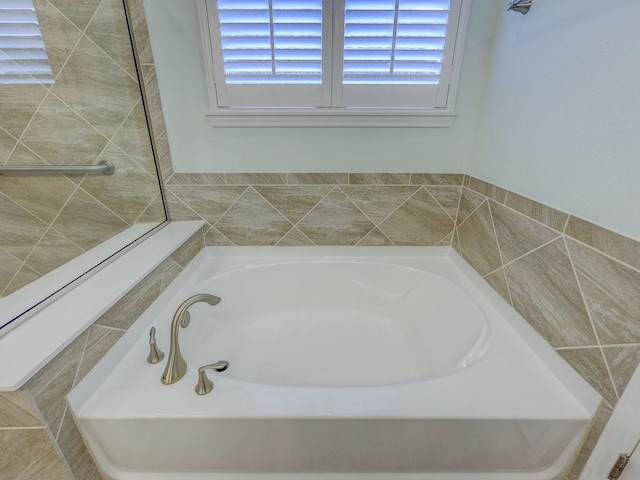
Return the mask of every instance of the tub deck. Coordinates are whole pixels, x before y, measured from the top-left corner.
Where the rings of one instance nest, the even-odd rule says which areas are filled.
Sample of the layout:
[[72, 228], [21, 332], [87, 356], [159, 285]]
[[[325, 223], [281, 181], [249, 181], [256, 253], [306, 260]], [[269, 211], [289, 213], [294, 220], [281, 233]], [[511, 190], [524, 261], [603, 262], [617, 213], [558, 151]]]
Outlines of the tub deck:
[[[76, 421], [106, 478], [117, 480], [183, 480], [352, 479], [551, 480], [560, 478], [581, 441], [601, 399], [462, 259], [449, 248], [281, 248], [229, 248], [206, 248], [124, 336], [68, 397]], [[196, 370], [205, 357], [208, 364], [234, 354], [213, 348], [193, 352], [197, 344], [215, 333], [215, 307], [193, 308], [191, 326], [180, 331], [182, 350], [189, 365], [186, 377], [170, 387], [159, 382], [165, 364], [149, 365], [145, 362], [149, 327], [157, 327], [159, 346], [167, 351], [169, 323], [179, 303], [194, 293], [221, 293], [206, 288], [212, 277], [257, 264], [267, 265], [309, 260], [311, 254], [323, 261], [357, 262], [407, 266], [454, 282], [473, 297], [489, 325], [480, 335], [459, 338], [471, 341], [476, 357], [447, 369], [427, 372], [422, 378], [379, 385], [373, 380], [358, 386], [348, 386], [349, 378], [339, 375], [307, 385], [295, 375], [288, 385], [278, 375], [260, 382], [245, 372], [233, 374], [233, 358], [228, 372], [211, 375], [216, 388], [203, 398], [195, 394]], [[208, 324], [213, 330], [204, 336], [197, 323]], [[221, 304], [234, 295], [227, 291]]]

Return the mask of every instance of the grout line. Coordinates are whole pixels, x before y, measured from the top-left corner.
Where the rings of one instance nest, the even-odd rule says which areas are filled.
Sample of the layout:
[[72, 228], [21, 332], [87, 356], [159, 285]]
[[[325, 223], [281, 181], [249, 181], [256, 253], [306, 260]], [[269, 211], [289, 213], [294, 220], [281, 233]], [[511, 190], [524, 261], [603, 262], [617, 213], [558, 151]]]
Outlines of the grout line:
[[587, 301], [586, 297], [571, 254], [566, 241], [566, 237], [564, 234], [562, 238], [570, 263], [574, 277], [577, 283], [584, 307], [595, 337], [600, 354], [605, 365], [610, 382], [617, 400], [621, 398], [620, 397], [608, 363], [604, 354], [598, 332], [589, 307]]
[[[330, 187], [330, 189], [308, 212], [297, 221], [294, 225], [296, 227], [304, 234], [304, 232], [297, 226], [308, 216], [334, 191], [339, 187], [336, 185]], [[312, 242], [315, 246], [315, 242], [312, 241]]]
[[617, 263], [634, 271], [635, 272], [640, 273], [640, 268], [628, 264], [616, 258], [605, 252], [601, 251], [594, 247], [582, 241], [576, 239], [569, 235], [563, 234], [568, 238], [577, 243], [606, 258]]
[[598, 349], [601, 347], [598, 345], [584, 345], [580, 346], [573, 346], [557, 347], [553, 347], [556, 351], [577, 350], [592, 349]]
[[[539, 250], [563, 237], [559, 235], [524, 254], [504, 264], [499, 268], [505, 268], [510, 265]], [[500, 269], [498, 268], [486, 274], [489, 275]]]
[[137, 224], [146, 211], [147, 211], [160, 195], [159, 191], [150, 201], [141, 212], [138, 216], [132, 223], [133, 224]]
[[[252, 187], [251, 187], [253, 192], [254, 192], [258, 195], [270, 206], [285, 220], [291, 224], [291, 229], [286, 232], [288, 233], [294, 228], [295, 228], [295, 224], [290, 220], [277, 208], [262, 195], [259, 191]], [[285, 237], [283, 236], [276, 244], [277, 244], [281, 239]]]
[[[348, 194], [339, 186], [337, 186], [341, 193], [346, 196], [353, 206], [365, 216], [374, 226], [374, 228], [377, 228], [379, 224], [360, 208]], [[372, 228], [365, 236], [369, 234], [370, 232], [374, 230]]]
[[[570, 219], [572, 215], [571, 215], [567, 213], [567, 218], [566, 220], [563, 228], [562, 231], [563, 234], [566, 234], [566, 232]], [[570, 235], [568, 236], [572, 238], [574, 238], [570, 236]], [[562, 212], [565, 213], [567, 212]]]
[[[442, 205], [429, 189], [428, 187], [439, 187], [436, 185], [423, 185], [423, 187], [427, 193], [431, 196], [436, 203], [454, 223], [454, 229], [455, 227], [455, 220], [449, 213], [446, 208]], [[456, 218], [457, 216], [457, 210], [456, 212]]]
[[11, 427], [0, 427], [0, 431], [11, 430], [46, 430], [47, 426], [45, 425], [43, 426], [31, 426]]
[[[213, 228], [238, 202], [247, 192], [251, 186], [249, 185], [245, 187], [245, 188], [238, 196], [230, 205], [218, 218], [214, 223], [210, 223], [210, 224]], [[241, 187], [243, 186], [241, 185], [237, 185]], [[218, 229], [216, 228], [216, 230], [220, 230]]]
[[484, 200], [469, 213], [464, 220], [461, 221], [459, 225], [457, 225], [457, 229], [459, 229], [475, 212], [486, 202], [488, 202], [488, 197], [484, 197]]
[[491, 201], [488, 200], [487, 203], [489, 211], [489, 215], [495, 239], [499, 254], [500, 259], [501, 267], [504, 267], [504, 262], [506, 258], [502, 251], [502, 248], [498, 237], [492, 210], [491, 205]]
[[[125, 329], [99, 324], [100, 325], [94, 323], [94, 324], [90, 325], [90, 327], [95, 327], [101, 329], [106, 329], [108, 330], [115, 331], [123, 333], [127, 331], [127, 329]], [[136, 286], [143, 282], [146, 279], [144, 279], [139, 282]], [[99, 317], [96, 321], [96, 322], [99, 321]], [[167, 257], [168, 260], [171, 257]], [[111, 306], [115, 306], [115, 303], [114, 305]], [[177, 262], [176, 265], [178, 265]], [[152, 284], [154, 283], [153, 281]]]

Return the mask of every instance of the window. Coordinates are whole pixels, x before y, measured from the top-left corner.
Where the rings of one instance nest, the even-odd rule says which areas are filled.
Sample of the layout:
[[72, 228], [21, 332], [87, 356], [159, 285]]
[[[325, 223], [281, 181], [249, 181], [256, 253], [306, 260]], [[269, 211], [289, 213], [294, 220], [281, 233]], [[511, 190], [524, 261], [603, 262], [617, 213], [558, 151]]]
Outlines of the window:
[[53, 73], [48, 58], [32, 0], [0, 0], [0, 84], [52, 84], [54, 80]]
[[313, 125], [337, 125], [362, 124], [367, 125], [414, 124], [416, 119], [431, 117], [433, 126], [447, 126], [453, 121], [453, 97], [469, 0], [201, 0], [201, 14], [210, 97], [213, 113], [209, 116], [213, 124], [247, 124], [247, 116], [259, 117], [257, 124], [299, 124], [304, 116]]

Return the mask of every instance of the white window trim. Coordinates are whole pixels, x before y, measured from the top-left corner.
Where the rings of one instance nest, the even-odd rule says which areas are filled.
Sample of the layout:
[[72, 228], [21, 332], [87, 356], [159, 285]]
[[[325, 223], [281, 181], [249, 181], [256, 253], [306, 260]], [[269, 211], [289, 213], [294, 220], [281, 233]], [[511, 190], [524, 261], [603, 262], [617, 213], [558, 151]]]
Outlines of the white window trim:
[[209, 110], [205, 114], [212, 127], [422, 127], [443, 128], [450, 127], [456, 119], [455, 106], [470, 10], [472, 0], [462, 0], [454, 52], [449, 73], [442, 76], [449, 78], [449, 90], [447, 107], [441, 108], [357, 108], [353, 107], [332, 109], [320, 108], [278, 108], [218, 107], [213, 64], [214, 54], [207, 15], [206, 0], [197, 0], [209, 102]]

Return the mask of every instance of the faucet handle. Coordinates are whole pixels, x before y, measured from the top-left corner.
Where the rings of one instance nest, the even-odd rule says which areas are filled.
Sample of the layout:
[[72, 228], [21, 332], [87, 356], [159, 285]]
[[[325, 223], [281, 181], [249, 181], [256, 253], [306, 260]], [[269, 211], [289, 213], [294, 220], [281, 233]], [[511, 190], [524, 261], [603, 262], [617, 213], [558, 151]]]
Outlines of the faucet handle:
[[147, 358], [147, 362], [151, 364], [155, 364], [160, 362], [164, 357], [164, 353], [158, 349], [156, 342], [155, 336], [156, 330], [154, 326], [150, 330], [150, 338], [149, 342], [150, 348], [150, 352]]
[[207, 394], [212, 391], [214, 385], [212, 381], [207, 377], [206, 372], [207, 369], [211, 369], [217, 372], [222, 372], [226, 370], [229, 366], [229, 362], [225, 361], [218, 361], [218, 362], [200, 367], [198, 370], [198, 380], [197, 384], [195, 388], [195, 392], [199, 395], [203, 395]]

